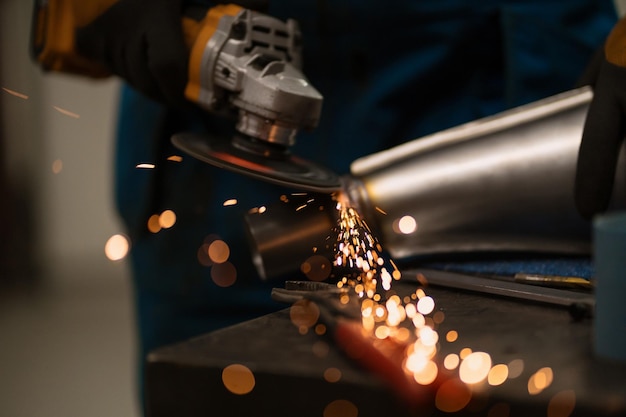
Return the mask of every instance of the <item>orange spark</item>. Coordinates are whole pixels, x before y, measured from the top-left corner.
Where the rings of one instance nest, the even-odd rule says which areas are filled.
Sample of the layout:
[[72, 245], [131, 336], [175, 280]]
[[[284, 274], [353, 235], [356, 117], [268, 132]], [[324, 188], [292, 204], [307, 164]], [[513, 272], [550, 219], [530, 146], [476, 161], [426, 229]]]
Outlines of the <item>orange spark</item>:
[[2, 89], [9, 94], [22, 99], [28, 99], [29, 97], [29, 96], [22, 93], [16, 92], [18, 91], [11, 90], [7, 88], [3, 87]]
[[78, 118], [81, 116], [76, 113], [70, 111], [57, 106], [52, 106], [54, 109], [63, 114], [70, 117], [74, 118]]

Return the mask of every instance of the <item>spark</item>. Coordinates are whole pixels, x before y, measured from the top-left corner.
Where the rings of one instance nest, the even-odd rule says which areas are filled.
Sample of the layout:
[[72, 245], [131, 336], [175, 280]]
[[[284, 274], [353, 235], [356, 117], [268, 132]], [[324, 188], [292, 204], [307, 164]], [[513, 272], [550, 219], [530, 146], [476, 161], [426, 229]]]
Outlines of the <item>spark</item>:
[[80, 115], [71, 111], [62, 108], [58, 106], [53, 106], [55, 105], [51, 106], [56, 110], [62, 114], [76, 119], [80, 118]]
[[387, 213], [379, 207], [376, 206], [375, 209], [377, 211], [384, 215], [387, 215]]
[[228, 206], [232, 206], [237, 204], [238, 202], [238, 200], [233, 198], [234, 199], [229, 199], [225, 201], [224, 201], [223, 205], [224, 207]]
[[[334, 254], [331, 265], [322, 267], [315, 265], [319, 261], [316, 254], [301, 265], [301, 270], [312, 280], [324, 280], [329, 276], [335, 278], [342, 293], [339, 299], [342, 304], [347, 304], [356, 298], [360, 305], [362, 331], [378, 343], [388, 339], [402, 346], [403, 357], [402, 368], [419, 385], [429, 385], [439, 380], [440, 370], [458, 372], [458, 378], [447, 379], [439, 387], [436, 394], [436, 407], [442, 411], [459, 411], [468, 405], [472, 396], [473, 386], [485, 380], [493, 387], [520, 375], [524, 362], [492, 365], [491, 356], [486, 352], [474, 352], [468, 347], [461, 349], [459, 353], [449, 354], [443, 359], [437, 357], [440, 347], [440, 338], [436, 327], [444, 321], [446, 315], [441, 311], [435, 311], [435, 300], [424, 291], [429, 283], [423, 274], [416, 274], [416, 281], [421, 287], [402, 298], [393, 291], [392, 284], [403, 277], [399, 268], [383, 249], [380, 243], [365, 221], [349, 203], [347, 195], [335, 194], [336, 223], [328, 239]], [[307, 304], [295, 303], [289, 314], [301, 334], [306, 334], [315, 324], [319, 317], [319, 309], [310, 300]], [[397, 233], [410, 234], [418, 230], [418, 223], [413, 217], [406, 215], [394, 222], [394, 229]], [[543, 389], [551, 382], [551, 376], [544, 369], [528, 381], [529, 391]], [[449, 330], [444, 339], [450, 343], [456, 342], [459, 336], [456, 330]], [[324, 271], [324, 276], [312, 274], [316, 268]], [[314, 201], [311, 199], [295, 210], [301, 210]], [[377, 206], [376, 211], [387, 214]]]
[[1, 88], [7, 93], [14, 96], [25, 100], [29, 98], [29, 96], [25, 94], [3, 87]]
[[137, 164], [135, 168], [142, 169], [153, 169], [155, 168], [155, 164], [149, 163], [139, 163], [141, 164]]
[[179, 162], [180, 162], [184, 159], [180, 156], [178, 155], [172, 155], [167, 158], [168, 161]]
[[249, 213], [252, 214], [261, 214], [265, 213], [267, 209], [265, 206], [260, 206], [262, 207], [256, 207], [249, 210]]

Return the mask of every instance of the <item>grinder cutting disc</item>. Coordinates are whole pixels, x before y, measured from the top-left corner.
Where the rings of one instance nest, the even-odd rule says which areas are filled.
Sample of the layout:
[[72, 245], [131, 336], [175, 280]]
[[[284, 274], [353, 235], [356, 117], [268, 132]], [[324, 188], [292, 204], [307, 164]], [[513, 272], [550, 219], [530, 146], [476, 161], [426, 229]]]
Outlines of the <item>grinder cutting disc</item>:
[[328, 169], [295, 156], [282, 147], [241, 135], [229, 139], [221, 137], [209, 137], [193, 133], [180, 133], [172, 136], [172, 143], [178, 148], [196, 158], [212, 165], [279, 185], [306, 191], [328, 193], [336, 191], [340, 188], [340, 181], [338, 176]]

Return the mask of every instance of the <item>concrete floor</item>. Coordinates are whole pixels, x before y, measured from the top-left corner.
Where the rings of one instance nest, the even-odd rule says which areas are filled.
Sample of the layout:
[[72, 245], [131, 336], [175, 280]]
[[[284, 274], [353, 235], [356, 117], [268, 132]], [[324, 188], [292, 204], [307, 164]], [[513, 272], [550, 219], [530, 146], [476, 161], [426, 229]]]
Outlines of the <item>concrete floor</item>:
[[0, 416], [16, 417], [135, 417], [139, 415], [134, 385], [135, 347], [131, 292], [126, 265], [99, 259], [92, 262], [84, 262], [80, 265], [66, 263], [57, 265], [47, 271], [39, 284], [29, 289], [0, 291]]

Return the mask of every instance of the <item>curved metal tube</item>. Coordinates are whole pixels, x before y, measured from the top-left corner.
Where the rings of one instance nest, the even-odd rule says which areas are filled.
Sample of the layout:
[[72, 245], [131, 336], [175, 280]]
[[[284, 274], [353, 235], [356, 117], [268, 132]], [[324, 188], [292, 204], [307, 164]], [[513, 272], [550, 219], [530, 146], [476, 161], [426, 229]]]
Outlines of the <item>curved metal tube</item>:
[[[436, 133], [354, 161], [351, 166], [351, 175], [344, 178], [344, 188], [351, 202], [373, 229], [384, 248], [396, 260], [437, 253], [496, 251], [571, 254], [589, 254], [591, 241], [591, 226], [576, 211], [573, 194], [576, 163], [586, 112], [593, 93], [588, 87], [570, 91], [489, 117]], [[616, 182], [617, 201], [624, 201], [624, 168]], [[284, 236], [297, 233], [298, 226], [291, 224], [277, 232]], [[260, 249], [267, 236], [257, 233], [252, 226], [251, 234]], [[310, 255], [310, 251], [292, 259], [283, 262], [300, 263]], [[320, 225], [332, 227], [332, 214], [328, 213]], [[263, 273], [267, 278], [274, 274], [267, 268]], [[307, 235], [306, 239], [318, 240], [322, 237]], [[261, 249], [257, 255], [262, 258], [266, 255]], [[286, 214], [282, 212], [281, 217], [284, 225]], [[624, 166], [623, 151], [620, 166]], [[329, 234], [329, 228], [321, 233]]]

